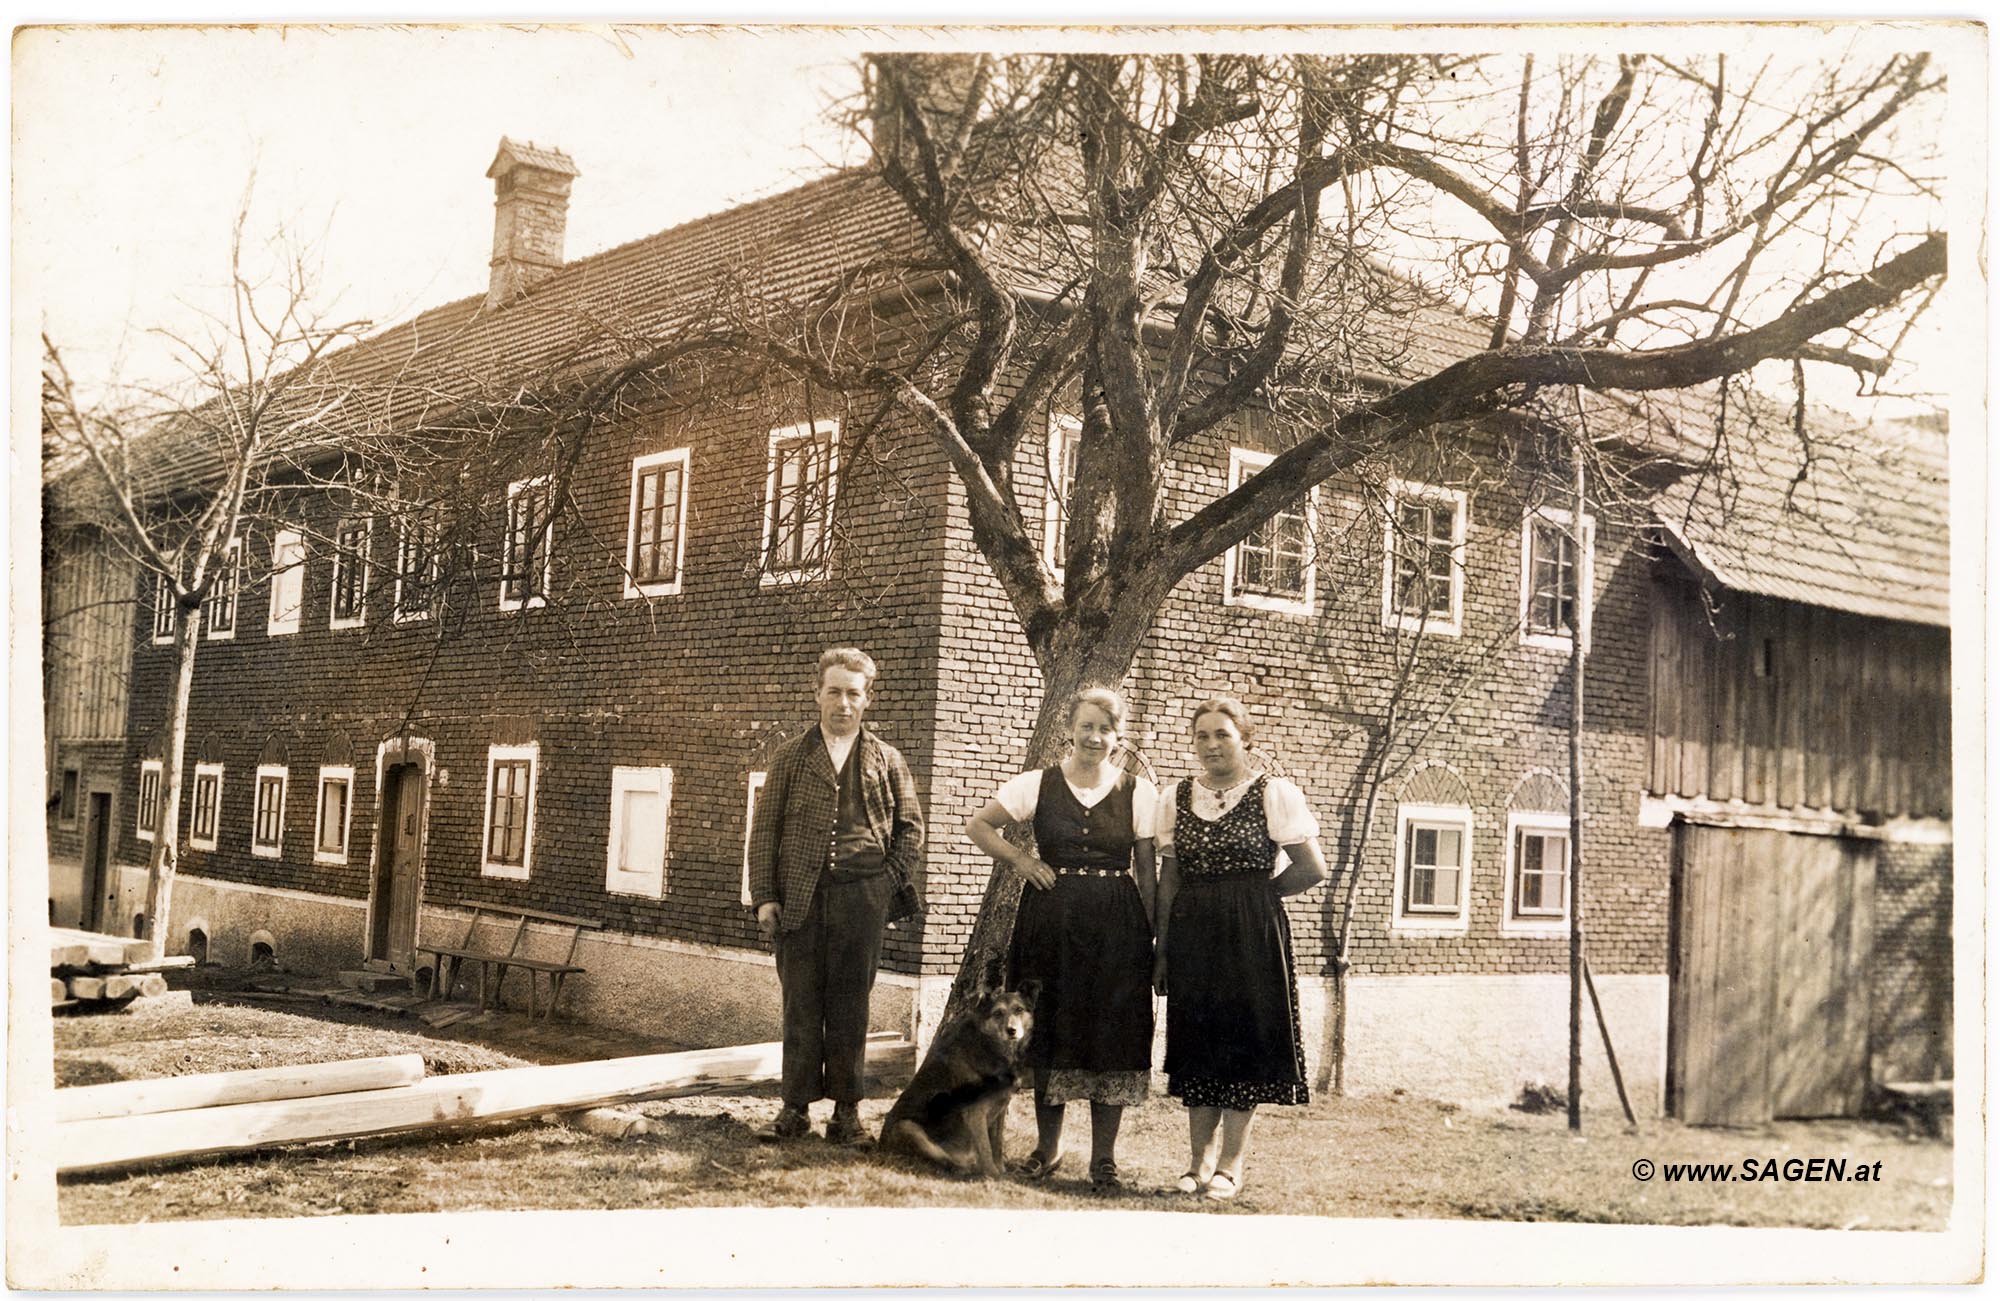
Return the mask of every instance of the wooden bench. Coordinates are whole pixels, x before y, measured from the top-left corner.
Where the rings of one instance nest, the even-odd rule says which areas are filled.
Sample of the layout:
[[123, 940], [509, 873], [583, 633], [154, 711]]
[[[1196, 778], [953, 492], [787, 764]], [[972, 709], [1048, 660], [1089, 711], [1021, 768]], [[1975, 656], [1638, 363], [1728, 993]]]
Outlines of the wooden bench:
[[[574, 961], [583, 930], [602, 927], [599, 921], [490, 903], [445, 903], [449, 907], [469, 908], [471, 915], [462, 938], [455, 944], [419, 944], [417, 971], [423, 971], [426, 958], [430, 961], [432, 999], [449, 998], [466, 962], [478, 964], [479, 1007], [483, 1010], [500, 1001], [501, 988], [509, 969], [521, 969], [529, 975], [529, 1015], [550, 1018], [567, 976], [585, 970]], [[568, 944], [561, 961], [536, 958], [522, 951], [530, 920], [568, 928]], [[481, 918], [514, 925], [506, 949], [476, 946]], [[550, 992], [546, 1009], [540, 1009], [537, 996], [542, 975], [548, 976]]]

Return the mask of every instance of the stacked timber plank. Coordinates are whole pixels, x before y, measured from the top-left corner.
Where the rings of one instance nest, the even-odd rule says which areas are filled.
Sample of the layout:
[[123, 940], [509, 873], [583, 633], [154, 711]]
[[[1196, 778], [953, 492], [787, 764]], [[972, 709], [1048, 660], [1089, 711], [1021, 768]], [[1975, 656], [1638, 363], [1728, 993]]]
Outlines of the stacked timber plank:
[[[174, 1160], [245, 1152], [269, 1147], [421, 1131], [448, 1132], [464, 1125], [581, 1112], [778, 1081], [783, 1046], [766, 1044], [425, 1077], [415, 1056], [78, 1087], [58, 1091], [55, 1151], [58, 1173], [100, 1171]], [[875, 1035], [866, 1043], [870, 1070], [881, 1077], [907, 1076], [914, 1067], [914, 1045], [893, 1035]]]
[[57, 1013], [127, 1010], [169, 1002], [186, 1003], [188, 995], [171, 996], [162, 971], [192, 965], [193, 958], [184, 956], [152, 960], [150, 942], [64, 928], [51, 928], [51, 1007]]

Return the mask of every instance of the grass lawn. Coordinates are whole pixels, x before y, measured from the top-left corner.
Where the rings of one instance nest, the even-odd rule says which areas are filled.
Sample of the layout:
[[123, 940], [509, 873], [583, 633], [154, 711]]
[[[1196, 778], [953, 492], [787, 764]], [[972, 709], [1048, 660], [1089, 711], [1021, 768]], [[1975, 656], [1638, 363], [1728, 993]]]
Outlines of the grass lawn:
[[[707, 1096], [646, 1105], [654, 1133], [620, 1141], [537, 1123], [346, 1142], [62, 1181], [58, 1209], [65, 1224], [382, 1212], [714, 1206], [960, 1206], [1023, 1209], [1149, 1208], [1177, 1212], [1942, 1230], [1951, 1205], [1949, 1143], [1911, 1138], [1892, 1126], [1843, 1121], [1783, 1123], [1755, 1130], [1702, 1130], [1654, 1120], [1629, 1134], [1617, 1114], [1588, 1114], [1582, 1138], [1570, 1135], [1561, 1115], [1487, 1114], [1408, 1097], [1320, 1098], [1308, 1107], [1261, 1110], [1242, 1196], [1226, 1205], [1178, 1196], [1170, 1186], [1187, 1161], [1184, 1111], [1162, 1096], [1129, 1113], [1119, 1150], [1128, 1186], [1116, 1195], [1095, 1194], [1082, 1177], [1088, 1110], [1072, 1107], [1071, 1163], [1047, 1184], [950, 1178], [866, 1153], [832, 1149], [818, 1138], [773, 1147], [757, 1143], [751, 1131], [776, 1110], [772, 1098]], [[394, 1029], [208, 1002], [186, 1011], [136, 1018], [105, 1017], [58, 1020], [56, 1042], [59, 1085], [420, 1051], [433, 1074], [521, 1064], [487, 1048]], [[1635, 1180], [1633, 1161], [1740, 1163], [1821, 1156], [1880, 1164], [1880, 1182], [1687, 1184]], [[1024, 1155], [1032, 1140], [1032, 1112], [1024, 1096], [1015, 1101], [1009, 1151]], [[863, 1118], [876, 1126], [893, 1098], [865, 1102]]]

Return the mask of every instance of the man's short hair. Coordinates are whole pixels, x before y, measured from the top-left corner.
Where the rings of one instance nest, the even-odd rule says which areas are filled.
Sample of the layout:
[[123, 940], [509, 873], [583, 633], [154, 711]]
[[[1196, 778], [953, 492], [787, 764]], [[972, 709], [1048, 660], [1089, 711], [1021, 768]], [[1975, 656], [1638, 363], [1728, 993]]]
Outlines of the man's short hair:
[[849, 647], [836, 647], [825, 650], [819, 659], [816, 677], [816, 689], [824, 684], [824, 674], [829, 668], [837, 667], [860, 673], [863, 677], [865, 686], [871, 687], [877, 673], [877, 666], [869, 655], [857, 648]]

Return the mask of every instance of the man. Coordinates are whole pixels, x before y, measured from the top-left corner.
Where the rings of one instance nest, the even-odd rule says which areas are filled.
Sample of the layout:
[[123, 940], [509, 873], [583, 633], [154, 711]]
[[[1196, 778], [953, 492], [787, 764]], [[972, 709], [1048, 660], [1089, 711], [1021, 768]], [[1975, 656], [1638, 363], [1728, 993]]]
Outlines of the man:
[[816, 691], [821, 723], [779, 749], [770, 762], [750, 835], [751, 900], [760, 932], [774, 943], [783, 1010], [782, 1107], [774, 1122], [759, 1133], [769, 1142], [810, 1133], [809, 1104], [825, 1096], [835, 1103], [826, 1138], [842, 1145], [867, 1141], [856, 1107], [865, 1089], [864, 1058], [869, 1009], [883, 932], [900, 882], [915, 882], [925, 840], [915, 785], [903, 756], [861, 725], [877, 670], [872, 658], [855, 648], [833, 648], [819, 658]]

